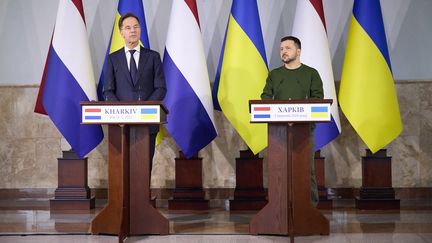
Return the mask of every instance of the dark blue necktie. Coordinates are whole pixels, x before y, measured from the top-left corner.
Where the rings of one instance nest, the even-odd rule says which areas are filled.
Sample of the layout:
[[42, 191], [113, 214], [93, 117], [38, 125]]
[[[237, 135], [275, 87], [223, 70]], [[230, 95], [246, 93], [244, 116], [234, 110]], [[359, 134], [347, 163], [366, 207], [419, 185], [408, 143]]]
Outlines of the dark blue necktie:
[[134, 56], [134, 54], [136, 50], [129, 50], [130, 54], [131, 54], [130, 63], [130, 73], [132, 80], [135, 85], [136, 82], [136, 77], [137, 69], [135, 60], [133, 54]]

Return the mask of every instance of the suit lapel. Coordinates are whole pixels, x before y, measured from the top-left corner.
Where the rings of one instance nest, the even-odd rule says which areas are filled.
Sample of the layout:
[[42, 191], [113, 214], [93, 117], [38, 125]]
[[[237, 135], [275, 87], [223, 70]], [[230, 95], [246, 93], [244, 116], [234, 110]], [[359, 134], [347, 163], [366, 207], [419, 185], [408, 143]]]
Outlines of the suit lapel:
[[147, 55], [146, 54], [147, 50], [143, 47], [141, 45], [140, 50], [140, 56], [139, 60], [137, 76], [137, 80], [139, 79], [143, 72], [144, 68], [147, 63], [149, 59]]
[[124, 49], [125, 48], [123, 48], [119, 50], [118, 60], [120, 65], [121, 70], [125, 75], [127, 78], [128, 82], [130, 82], [133, 86], [134, 84], [134, 82], [133, 82], [128, 68], [126, 55]]

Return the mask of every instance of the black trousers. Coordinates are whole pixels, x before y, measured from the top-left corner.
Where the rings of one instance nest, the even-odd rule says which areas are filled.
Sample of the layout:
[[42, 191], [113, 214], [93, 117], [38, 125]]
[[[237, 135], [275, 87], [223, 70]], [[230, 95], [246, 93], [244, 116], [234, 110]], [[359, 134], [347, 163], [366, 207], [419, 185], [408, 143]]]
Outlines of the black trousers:
[[157, 134], [157, 133], [152, 134], [151, 132], [150, 135], [150, 142], [149, 140], [150, 149], [149, 147], [150, 155], [149, 167], [150, 177], [151, 175], [152, 167], [154, 154], [155, 150], [155, 145]]

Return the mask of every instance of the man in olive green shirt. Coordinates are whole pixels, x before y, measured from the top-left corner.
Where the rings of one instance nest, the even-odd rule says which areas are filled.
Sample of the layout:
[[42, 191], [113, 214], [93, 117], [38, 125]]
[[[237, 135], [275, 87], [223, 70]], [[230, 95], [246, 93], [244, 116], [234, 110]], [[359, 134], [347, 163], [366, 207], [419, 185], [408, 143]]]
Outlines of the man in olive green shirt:
[[[322, 81], [317, 70], [300, 62], [301, 47], [301, 43], [298, 38], [291, 36], [281, 38], [280, 51], [280, 56], [284, 65], [271, 71], [268, 76], [265, 86], [261, 95], [262, 99], [284, 100], [289, 99], [300, 99], [317, 98], [321, 99], [324, 97], [323, 92]], [[313, 131], [315, 125], [311, 125], [311, 131], [311, 184], [311, 201], [316, 206], [318, 202], [318, 193], [314, 165], [314, 154]]]

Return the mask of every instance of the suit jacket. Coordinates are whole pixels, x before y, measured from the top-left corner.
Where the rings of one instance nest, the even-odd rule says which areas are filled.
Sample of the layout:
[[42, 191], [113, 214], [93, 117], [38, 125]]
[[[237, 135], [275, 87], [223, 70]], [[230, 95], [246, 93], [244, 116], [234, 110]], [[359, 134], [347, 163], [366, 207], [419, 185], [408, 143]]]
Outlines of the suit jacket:
[[[124, 48], [109, 54], [106, 69], [104, 75], [104, 85], [103, 92], [105, 100], [114, 101], [150, 100], [163, 100], [166, 94], [166, 84], [164, 76], [163, 69], [159, 53], [141, 46], [140, 49], [140, 55], [136, 79], [132, 80], [128, 67], [126, 56]], [[158, 132], [159, 125], [150, 125], [150, 133], [154, 134]]]

